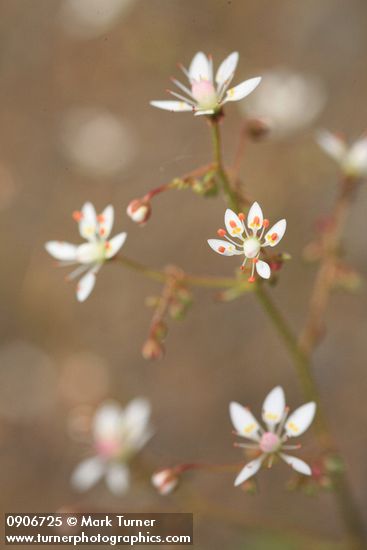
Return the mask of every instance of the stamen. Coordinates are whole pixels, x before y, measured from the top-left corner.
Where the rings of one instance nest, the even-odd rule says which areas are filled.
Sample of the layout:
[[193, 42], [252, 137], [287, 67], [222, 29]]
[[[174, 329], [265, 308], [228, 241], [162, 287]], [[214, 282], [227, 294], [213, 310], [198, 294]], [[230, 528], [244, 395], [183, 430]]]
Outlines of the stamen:
[[223, 229], [221, 228], [217, 230], [218, 237], [219, 236], [224, 237], [226, 235], [226, 231]]
[[238, 214], [239, 219], [242, 221], [244, 221], [245, 217], [244, 212], [243, 214], [242, 212]]
[[104, 223], [105, 221], [105, 216], [102, 214], [101, 214], [97, 216], [97, 221], [100, 223]]
[[77, 222], [80, 222], [83, 217], [83, 213], [80, 211], [74, 211], [72, 214], [73, 219]]
[[263, 227], [266, 228], [268, 227], [270, 223], [268, 219], [264, 219], [263, 222]]

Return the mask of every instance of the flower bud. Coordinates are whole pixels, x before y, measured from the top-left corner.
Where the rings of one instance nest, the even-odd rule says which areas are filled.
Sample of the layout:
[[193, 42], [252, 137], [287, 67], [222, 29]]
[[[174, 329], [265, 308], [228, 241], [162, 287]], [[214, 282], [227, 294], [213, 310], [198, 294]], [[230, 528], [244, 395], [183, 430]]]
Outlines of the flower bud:
[[271, 130], [271, 126], [268, 120], [257, 118], [251, 118], [246, 121], [246, 128], [248, 136], [255, 141], [262, 139], [267, 136]]
[[144, 344], [142, 350], [142, 354], [145, 359], [150, 360], [154, 360], [162, 358], [164, 354], [164, 347], [154, 338], [148, 338]]
[[170, 493], [177, 487], [179, 479], [172, 469], [164, 469], [153, 474], [151, 480], [153, 485], [161, 495], [166, 495]]
[[149, 218], [151, 214], [151, 207], [150, 202], [146, 201], [142, 199], [135, 199], [130, 202], [127, 208], [127, 214], [134, 222], [142, 225], [146, 223]]

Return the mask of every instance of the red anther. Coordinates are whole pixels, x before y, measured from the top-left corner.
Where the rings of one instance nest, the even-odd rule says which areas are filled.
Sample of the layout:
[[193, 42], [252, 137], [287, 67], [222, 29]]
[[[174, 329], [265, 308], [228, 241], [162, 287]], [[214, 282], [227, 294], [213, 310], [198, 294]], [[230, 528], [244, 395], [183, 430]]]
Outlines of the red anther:
[[256, 279], [254, 278], [256, 277], [252, 276], [248, 278], [248, 282], [250, 283], [254, 283]]
[[111, 245], [109, 241], [106, 241], [105, 243], [105, 247], [107, 250], [111, 248]]
[[217, 230], [218, 237], [219, 236], [224, 237], [226, 235], [226, 231], [223, 229], [221, 228]]
[[242, 221], [244, 221], [245, 217], [244, 212], [243, 214], [242, 212], [238, 214], [239, 219]]
[[253, 258], [252, 262], [254, 263], [252, 264], [255, 264], [259, 261], [258, 258]]
[[263, 227], [266, 228], [268, 227], [270, 223], [268, 219], [264, 219], [263, 222]]
[[81, 211], [74, 211], [72, 215], [73, 219], [78, 222], [83, 218], [83, 215]]
[[103, 214], [99, 214], [97, 217], [97, 221], [100, 223], [104, 223], [105, 221], [105, 216]]
[[253, 220], [253, 224], [257, 226], [261, 225], [260, 224], [260, 220], [259, 216], [255, 216]]
[[220, 253], [224, 253], [225, 251], [225, 247], [224, 246], [220, 246], [218, 249], [218, 250]]
[[230, 220], [230, 221], [229, 223], [232, 228], [236, 228], [237, 226], [236, 222], [234, 220]]
[[240, 268], [241, 271], [245, 271], [245, 266], [241, 265]]
[[106, 232], [104, 228], [102, 226], [99, 231], [99, 232], [102, 237], [105, 233]]
[[277, 240], [278, 239], [278, 235], [277, 233], [273, 233], [271, 236], [271, 239], [273, 242]]

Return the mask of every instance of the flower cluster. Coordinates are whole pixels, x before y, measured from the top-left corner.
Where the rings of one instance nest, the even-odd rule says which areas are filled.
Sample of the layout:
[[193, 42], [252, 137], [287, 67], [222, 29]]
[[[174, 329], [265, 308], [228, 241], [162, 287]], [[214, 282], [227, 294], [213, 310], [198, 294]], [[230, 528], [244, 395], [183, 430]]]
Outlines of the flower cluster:
[[154, 434], [150, 425], [150, 406], [148, 400], [141, 398], [136, 398], [129, 403], [124, 410], [118, 403], [105, 403], [96, 411], [93, 421], [92, 431], [94, 447], [96, 455], [83, 461], [77, 466], [72, 475], [72, 484], [77, 490], [82, 491], [88, 490], [104, 476], [109, 490], [118, 495], [126, 492], [129, 486], [129, 471], [127, 464], [141, 449]]
[[234, 101], [238, 101], [246, 97], [257, 87], [261, 80], [261, 77], [255, 77], [242, 82], [236, 86], [229, 89], [228, 88], [233, 78], [238, 62], [239, 56], [238, 52], [233, 52], [222, 62], [217, 71], [214, 79], [212, 58], [207, 56], [202, 52], [198, 52], [192, 60], [188, 70], [182, 66], [180, 67], [188, 79], [190, 88], [173, 78], [172, 81], [186, 96], [170, 90], [167, 91], [178, 100], [150, 101], [151, 105], [165, 110], [181, 112], [184, 111], [192, 111], [197, 115], [214, 115], [218, 113], [226, 102]]
[[109, 238], [112, 229], [114, 218], [114, 210], [111, 205], [107, 206], [100, 215], [97, 216], [94, 206], [90, 203], [86, 202], [80, 211], [74, 212], [73, 217], [78, 222], [80, 235], [88, 242], [77, 246], [64, 241], [48, 241], [45, 246], [48, 253], [60, 262], [60, 266], [69, 266], [75, 264], [81, 264], [66, 279], [71, 280], [83, 274], [83, 277], [79, 280], [76, 293], [78, 301], [82, 302], [86, 300], [94, 288], [97, 274], [104, 262], [115, 256], [124, 244], [127, 234], [123, 232], [110, 239]]
[[[259, 259], [262, 249], [269, 246], [273, 247], [278, 244], [284, 235], [286, 228], [286, 220], [283, 219], [279, 221], [267, 231], [266, 231], [269, 226], [269, 220], [264, 219], [261, 207], [256, 201], [251, 207], [248, 214], [246, 224], [245, 223], [245, 217], [243, 213], [237, 214], [228, 208], [225, 214], [225, 223], [226, 229], [218, 229], [218, 235], [225, 238], [226, 241], [218, 239], [209, 239], [208, 244], [214, 251], [224, 256], [241, 255], [246, 256], [240, 269], [244, 270], [248, 259], [251, 263], [251, 273], [249, 278], [249, 282], [255, 282], [255, 268], [258, 275], [265, 279], [269, 279], [271, 275], [271, 268], [267, 262]], [[233, 241], [234, 237], [238, 241]]]
[[306, 431], [312, 422], [316, 411], [316, 406], [314, 402], [307, 403], [298, 408], [288, 417], [289, 408], [285, 406], [285, 396], [282, 388], [278, 385], [266, 396], [262, 410], [262, 418], [266, 426], [266, 430], [261, 426], [249, 410], [236, 402], [230, 403], [230, 416], [236, 435], [252, 440], [253, 444], [237, 444], [238, 447], [259, 451], [259, 456], [245, 465], [234, 481], [235, 486], [240, 485], [259, 471], [264, 461], [268, 460], [268, 466], [272, 464], [274, 457], [278, 456], [298, 472], [307, 475], [311, 475], [311, 469], [305, 462], [298, 458], [284, 453], [284, 450], [298, 449], [300, 445], [286, 445], [287, 440], [292, 437], [298, 437]]

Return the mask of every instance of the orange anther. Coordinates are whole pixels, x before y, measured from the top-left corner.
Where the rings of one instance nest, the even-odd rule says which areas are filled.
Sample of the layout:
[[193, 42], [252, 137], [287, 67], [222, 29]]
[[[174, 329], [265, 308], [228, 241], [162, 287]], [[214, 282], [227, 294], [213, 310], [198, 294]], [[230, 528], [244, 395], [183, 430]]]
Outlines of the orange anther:
[[270, 238], [271, 238], [271, 239], [273, 242], [277, 240], [278, 239], [278, 235], [277, 233], [273, 233]]
[[260, 220], [259, 216], [255, 216], [253, 220], [253, 224], [257, 226], [261, 225], [260, 224]]
[[241, 271], [245, 271], [245, 266], [241, 265], [240, 268]]
[[226, 235], [226, 231], [223, 229], [221, 228], [217, 230], [217, 234], [222, 237]]
[[102, 214], [101, 214], [97, 216], [97, 219], [99, 223], [104, 223], [105, 221], [105, 216]]
[[248, 282], [250, 283], [254, 283], [256, 279], [254, 278], [256, 277], [252, 276], [248, 278]]
[[102, 236], [104, 235], [106, 231], [105, 232], [105, 228], [101, 227], [99, 230], [100, 235]]
[[105, 243], [105, 247], [107, 250], [111, 248], [111, 245], [109, 241], [106, 241]]
[[238, 216], [241, 221], [244, 221], [245, 217], [244, 213], [239, 213]]
[[255, 264], [259, 261], [258, 258], [253, 258], [252, 262], [254, 263], [252, 264]]
[[230, 220], [230, 221], [229, 223], [232, 228], [236, 228], [237, 226], [236, 222], [234, 220]]
[[73, 219], [78, 222], [83, 218], [83, 215], [81, 211], [74, 211], [72, 215]]
[[268, 227], [270, 223], [268, 219], [264, 219], [263, 222], [263, 227], [266, 228]]
[[224, 246], [220, 246], [218, 249], [218, 250], [220, 253], [224, 253], [225, 251], [225, 247]]

